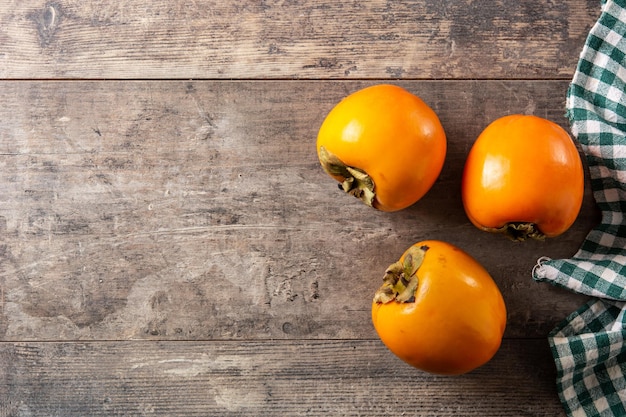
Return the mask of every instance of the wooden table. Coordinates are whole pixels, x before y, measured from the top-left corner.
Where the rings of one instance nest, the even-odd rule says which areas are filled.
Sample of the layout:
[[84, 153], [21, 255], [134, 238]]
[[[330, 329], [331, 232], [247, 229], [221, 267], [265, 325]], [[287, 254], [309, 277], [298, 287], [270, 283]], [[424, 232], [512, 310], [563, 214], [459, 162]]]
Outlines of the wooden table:
[[[571, 257], [598, 218], [589, 188], [577, 223], [564, 236], [542, 242], [515, 243], [477, 230], [466, 219], [460, 198], [460, 177], [466, 155], [479, 132], [493, 119], [509, 113], [533, 113], [568, 127], [564, 114], [565, 95], [588, 31], [601, 11], [599, 1], [509, 1], [468, 0], [339, 2], [334, 1], [59, 0], [3, 0], [0, 9], [0, 416], [401, 416], [563, 416], [554, 383], [555, 372], [546, 337], [549, 330], [586, 301], [582, 296], [533, 281], [530, 271], [539, 257]], [[415, 370], [394, 357], [380, 342], [370, 322], [370, 302], [384, 271], [409, 245], [423, 239], [443, 239], [468, 251], [488, 269], [502, 290], [508, 309], [508, 325], [502, 346], [492, 362], [460, 378], [435, 376]], [[443, 173], [429, 194], [411, 208], [395, 213], [380, 213], [341, 193], [319, 166], [314, 148], [317, 131], [327, 112], [346, 94], [376, 83], [395, 83], [422, 97], [439, 115], [447, 133], [449, 149]]]

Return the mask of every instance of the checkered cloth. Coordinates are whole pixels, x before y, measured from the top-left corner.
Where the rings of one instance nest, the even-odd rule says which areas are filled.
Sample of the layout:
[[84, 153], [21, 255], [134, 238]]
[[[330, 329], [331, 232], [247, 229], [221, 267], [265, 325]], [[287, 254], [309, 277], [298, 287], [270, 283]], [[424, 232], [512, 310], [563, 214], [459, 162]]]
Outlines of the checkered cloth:
[[566, 318], [548, 337], [557, 370], [557, 388], [561, 401], [568, 416], [626, 416], [626, 218], [626, 106], [626, 0], [602, 1], [602, 14], [589, 33], [567, 96], [567, 110], [572, 132], [579, 143], [588, 163], [593, 194], [602, 214], [601, 224], [590, 232], [576, 254], [570, 259], [553, 260], [542, 257], [533, 271], [533, 278], [591, 296], [590, 301]]

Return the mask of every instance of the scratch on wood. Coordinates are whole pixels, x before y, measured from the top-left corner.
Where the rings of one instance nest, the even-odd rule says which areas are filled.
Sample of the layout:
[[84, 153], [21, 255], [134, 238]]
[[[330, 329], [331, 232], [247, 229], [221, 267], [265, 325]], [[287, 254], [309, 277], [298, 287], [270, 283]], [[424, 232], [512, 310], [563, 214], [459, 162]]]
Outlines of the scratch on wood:
[[190, 96], [197, 110], [199, 116], [200, 116], [204, 123], [196, 132], [196, 136], [203, 140], [207, 140], [211, 138], [217, 126], [214, 121], [214, 119], [201, 105], [193, 94], [193, 88], [187, 87], [187, 92]]
[[270, 306], [271, 306], [272, 295], [269, 289], [269, 280], [271, 276], [271, 268], [268, 264], [265, 269], [265, 271], [263, 275], [264, 283], [264, 299], [265, 297], [264, 304]]
[[5, 309], [5, 294], [4, 287], [0, 287], [0, 321], [4, 321], [5, 313], [4, 315]]
[[337, 58], [320, 58], [316, 63], [312, 64], [305, 65], [301, 68], [306, 69], [313, 69], [318, 68], [329, 69], [333, 69], [342, 68], [343, 66], [338, 62]]

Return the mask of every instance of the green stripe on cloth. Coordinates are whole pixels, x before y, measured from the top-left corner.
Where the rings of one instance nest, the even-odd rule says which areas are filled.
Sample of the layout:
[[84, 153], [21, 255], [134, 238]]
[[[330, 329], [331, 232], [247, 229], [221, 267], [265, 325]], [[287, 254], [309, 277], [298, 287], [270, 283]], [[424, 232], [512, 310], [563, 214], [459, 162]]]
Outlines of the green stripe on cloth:
[[590, 301], [565, 319], [548, 337], [557, 370], [557, 390], [567, 416], [626, 416], [626, 216], [626, 94], [626, 0], [602, 1], [602, 13], [588, 35], [573, 78], [567, 93], [566, 107], [572, 133], [580, 146], [588, 165], [593, 195], [602, 214], [600, 224], [589, 233], [573, 258], [556, 260], [541, 258], [533, 271], [533, 279], [545, 282], [593, 297]]

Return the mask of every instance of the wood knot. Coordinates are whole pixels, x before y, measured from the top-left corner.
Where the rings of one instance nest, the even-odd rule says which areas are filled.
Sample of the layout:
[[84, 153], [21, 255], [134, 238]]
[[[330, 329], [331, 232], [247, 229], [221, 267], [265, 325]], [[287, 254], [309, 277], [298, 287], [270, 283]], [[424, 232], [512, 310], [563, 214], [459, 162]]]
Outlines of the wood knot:
[[60, 23], [62, 13], [59, 5], [55, 3], [47, 3], [42, 10], [33, 13], [28, 17], [35, 23], [39, 37], [40, 43], [42, 47], [47, 47], [53, 40]]

